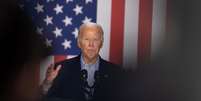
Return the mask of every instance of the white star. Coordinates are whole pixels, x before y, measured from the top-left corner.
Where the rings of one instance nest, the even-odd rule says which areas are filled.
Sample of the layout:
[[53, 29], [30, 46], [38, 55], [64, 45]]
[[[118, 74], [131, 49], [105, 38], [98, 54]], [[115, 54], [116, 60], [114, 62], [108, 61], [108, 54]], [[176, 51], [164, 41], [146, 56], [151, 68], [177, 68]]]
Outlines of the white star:
[[73, 2], [73, 0], [66, 0], [67, 5], [69, 2]]
[[66, 18], [61, 21], [65, 23], [65, 26], [72, 25], [72, 18], [71, 18], [67, 16], [64, 17]]
[[78, 29], [76, 27], [72, 33], [75, 37], [75, 40], [77, 38], [78, 34]]
[[87, 23], [91, 22], [92, 18], [88, 18], [86, 15], [85, 18], [82, 22], [83, 23]]
[[92, 4], [93, 0], [86, 0], [85, 2], [87, 5], [90, 1]]
[[36, 29], [38, 34], [42, 35], [43, 34], [42, 30], [43, 32], [43, 28], [37, 27], [37, 29]]
[[56, 10], [56, 14], [63, 13], [63, 9], [62, 11], [63, 7], [61, 4], [61, 7], [58, 3], [54, 9], [55, 12]]
[[54, 31], [53, 32], [55, 35], [57, 39], [58, 36], [62, 36], [62, 32], [61, 34], [62, 31], [63, 30], [56, 27]]
[[74, 11], [76, 15], [84, 13], [82, 11], [82, 9], [84, 7], [77, 5], [76, 5], [76, 7], [72, 10]]
[[63, 43], [61, 44], [65, 47], [63, 48], [66, 49], [71, 48], [71, 44], [70, 46], [71, 42], [69, 39], [69, 41], [65, 39]]
[[35, 8], [37, 12], [37, 13], [44, 12], [43, 6], [44, 8], [44, 6], [39, 4], [38, 2], [37, 5]]
[[52, 19], [53, 21], [53, 17], [45, 16], [47, 17], [43, 20], [46, 22], [46, 25], [51, 24], [53, 24]]
[[51, 47], [52, 45], [52, 40], [50, 40], [46, 39], [45, 43], [47, 47]]

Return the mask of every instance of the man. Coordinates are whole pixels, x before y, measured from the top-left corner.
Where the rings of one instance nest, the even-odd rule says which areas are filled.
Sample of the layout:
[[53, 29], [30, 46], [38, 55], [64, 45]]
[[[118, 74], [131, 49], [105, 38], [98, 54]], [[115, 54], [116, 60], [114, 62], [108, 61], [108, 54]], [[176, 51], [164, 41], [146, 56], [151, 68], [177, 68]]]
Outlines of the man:
[[104, 60], [99, 56], [99, 52], [103, 44], [103, 31], [101, 26], [95, 23], [86, 23], [82, 25], [81, 25], [79, 30], [77, 42], [78, 46], [81, 50], [81, 54], [78, 56], [74, 58], [67, 60], [63, 61], [56, 66], [51, 65], [48, 69], [46, 75], [46, 77], [42, 85], [43, 90], [43, 94], [47, 94], [45, 96], [46, 99], [60, 99], [78, 101], [95, 101], [99, 100], [104, 101], [109, 101], [120, 100], [121, 94], [120, 90], [121, 88], [119, 85], [121, 84], [120, 79], [120, 77], [123, 77], [121, 68], [115, 65]]

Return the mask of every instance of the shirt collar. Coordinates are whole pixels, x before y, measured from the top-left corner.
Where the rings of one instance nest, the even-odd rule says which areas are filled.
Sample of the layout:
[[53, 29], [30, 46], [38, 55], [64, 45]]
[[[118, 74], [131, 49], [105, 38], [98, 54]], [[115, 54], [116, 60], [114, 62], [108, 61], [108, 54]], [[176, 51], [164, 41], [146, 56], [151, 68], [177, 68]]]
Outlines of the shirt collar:
[[98, 55], [97, 60], [94, 64], [86, 64], [86, 63], [85, 64], [82, 54], [80, 58], [81, 64], [81, 70], [83, 70], [85, 66], [86, 65], [93, 65], [93, 66], [97, 72], [99, 69], [100, 57]]

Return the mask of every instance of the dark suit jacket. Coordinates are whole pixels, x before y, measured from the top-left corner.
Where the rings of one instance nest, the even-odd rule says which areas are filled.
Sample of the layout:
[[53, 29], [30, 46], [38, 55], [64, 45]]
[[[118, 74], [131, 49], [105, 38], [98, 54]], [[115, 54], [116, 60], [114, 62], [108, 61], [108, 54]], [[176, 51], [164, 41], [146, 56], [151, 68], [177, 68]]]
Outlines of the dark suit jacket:
[[[82, 85], [81, 75], [81, 71], [80, 56], [67, 60], [66, 60], [58, 64], [62, 64], [62, 69], [61, 69], [52, 86], [49, 90], [46, 96], [46, 99], [62, 99], [61, 101], [66, 100], [81, 101], [85, 101], [83, 90], [81, 89]], [[121, 79], [123, 76], [121, 68], [100, 58], [99, 71], [99, 81], [95, 88], [93, 99], [93, 101], [114, 101], [121, 100], [121, 98], [120, 98], [122, 94], [121, 89], [123, 87], [119, 86], [122, 84]]]

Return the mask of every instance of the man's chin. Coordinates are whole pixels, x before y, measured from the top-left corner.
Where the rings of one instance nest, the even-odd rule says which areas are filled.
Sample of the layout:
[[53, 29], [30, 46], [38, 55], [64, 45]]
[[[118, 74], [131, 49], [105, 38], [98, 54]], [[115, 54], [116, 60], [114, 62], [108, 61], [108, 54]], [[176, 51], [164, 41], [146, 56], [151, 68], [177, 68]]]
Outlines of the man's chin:
[[91, 60], [95, 59], [95, 56], [88, 56], [88, 59]]
[[89, 60], [93, 60], [97, 58], [97, 56], [95, 55], [89, 55], [87, 56]]

